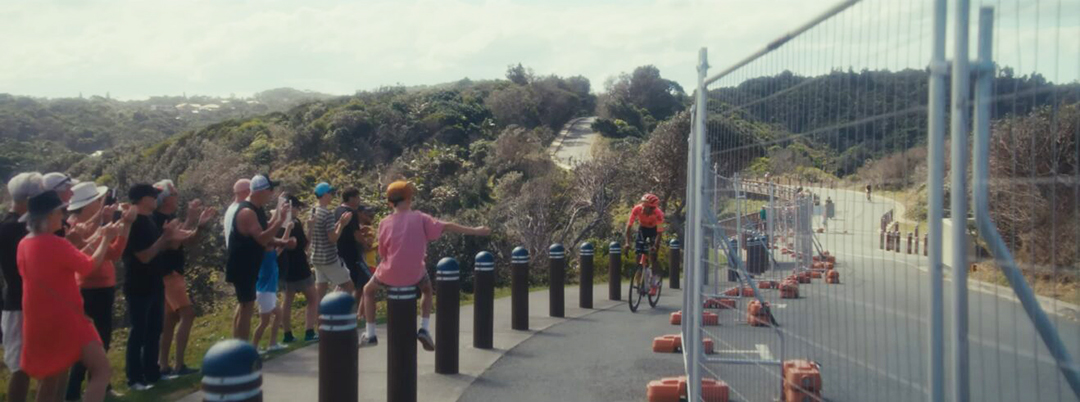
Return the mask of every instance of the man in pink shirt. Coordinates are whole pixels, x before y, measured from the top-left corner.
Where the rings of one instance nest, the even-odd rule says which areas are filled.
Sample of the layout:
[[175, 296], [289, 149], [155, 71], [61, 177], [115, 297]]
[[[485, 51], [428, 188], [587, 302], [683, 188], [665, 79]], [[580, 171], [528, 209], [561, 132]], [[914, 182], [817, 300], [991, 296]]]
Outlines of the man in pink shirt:
[[380, 222], [378, 233], [378, 250], [383, 259], [371, 281], [364, 287], [362, 304], [366, 321], [366, 330], [360, 339], [360, 346], [373, 345], [377, 344], [375, 329], [375, 294], [381, 288], [389, 287], [418, 286], [422, 293], [422, 325], [416, 336], [426, 350], [434, 351], [434, 343], [429, 333], [429, 318], [432, 307], [432, 286], [425, 268], [426, 250], [428, 243], [439, 238], [444, 230], [467, 235], [486, 236], [492, 231], [486, 227], [467, 227], [454, 223], [440, 221], [424, 213], [412, 210], [414, 187], [406, 181], [396, 181], [387, 186], [387, 201], [394, 207], [394, 212]]

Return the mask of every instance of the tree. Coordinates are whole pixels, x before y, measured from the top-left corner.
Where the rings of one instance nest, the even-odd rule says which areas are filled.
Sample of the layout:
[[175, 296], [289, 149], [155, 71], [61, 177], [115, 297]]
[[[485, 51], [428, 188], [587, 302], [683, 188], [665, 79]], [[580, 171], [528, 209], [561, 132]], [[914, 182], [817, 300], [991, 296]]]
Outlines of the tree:
[[662, 123], [653, 132], [646, 143], [642, 145], [638, 159], [644, 165], [640, 171], [645, 174], [645, 185], [649, 187], [641, 190], [655, 192], [661, 198], [661, 209], [671, 216], [669, 224], [674, 232], [682, 233], [685, 202], [687, 169], [688, 143], [691, 122], [689, 112], [683, 112]]
[[528, 85], [533, 79], [534, 74], [532, 69], [523, 67], [521, 63], [516, 64], [518, 65], [509, 65], [506, 74], [506, 78], [515, 84], [522, 86]]

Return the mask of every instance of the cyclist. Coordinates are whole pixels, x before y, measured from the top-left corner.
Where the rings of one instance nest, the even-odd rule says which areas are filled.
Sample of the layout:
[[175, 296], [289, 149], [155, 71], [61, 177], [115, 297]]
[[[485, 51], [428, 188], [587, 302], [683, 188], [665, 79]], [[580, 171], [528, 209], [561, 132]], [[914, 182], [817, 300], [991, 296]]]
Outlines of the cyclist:
[[[659, 199], [655, 194], [645, 193], [639, 204], [635, 205], [630, 214], [625, 232], [626, 245], [623, 250], [629, 250], [630, 236], [635, 220], [639, 223], [635, 241], [635, 251], [640, 256], [647, 256], [653, 250], [658, 249], [661, 241], [660, 235], [663, 231], [664, 216], [663, 211], [658, 208]], [[656, 282], [651, 270], [651, 259], [643, 258], [644, 262], [646, 278], [650, 278], [650, 295], [656, 295]]]

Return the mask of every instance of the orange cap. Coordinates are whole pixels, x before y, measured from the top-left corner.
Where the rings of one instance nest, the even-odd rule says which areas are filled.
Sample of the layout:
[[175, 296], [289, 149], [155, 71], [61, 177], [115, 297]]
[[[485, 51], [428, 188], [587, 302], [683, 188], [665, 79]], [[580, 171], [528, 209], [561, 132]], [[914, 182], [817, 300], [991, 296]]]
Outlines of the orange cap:
[[392, 202], [403, 201], [411, 198], [413, 194], [413, 186], [408, 182], [403, 180], [399, 180], [388, 185], [386, 195], [388, 201]]

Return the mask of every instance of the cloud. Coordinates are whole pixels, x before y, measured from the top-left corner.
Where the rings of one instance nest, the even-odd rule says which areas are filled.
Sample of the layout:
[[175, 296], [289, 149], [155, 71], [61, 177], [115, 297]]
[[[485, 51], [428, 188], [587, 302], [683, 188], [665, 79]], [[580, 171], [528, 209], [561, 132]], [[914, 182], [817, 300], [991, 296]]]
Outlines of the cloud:
[[[697, 49], [707, 46], [713, 71], [731, 64], [833, 4], [836, 0], [602, 0], [598, 1], [420, 0], [343, 2], [327, 0], [304, 1], [204, 0], [182, 1], [90, 0], [81, 2], [13, 2], [0, 4], [0, 44], [6, 65], [0, 69], [0, 92], [46, 96], [72, 96], [80, 92], [134, 98], [165, 94], [248, 94], [269, 88], [287, 86], [341, 94], [399, 83], [410, 85], [441, 83], [467, 77], [475, 79], [501, 77], [509, 64], [520, 62], [543, 74], [585, 75], [600, 89], [605, 78], [651, 63], [689, 89], [694, 86]], [[794, 66], [811, 72], [819, 70], [811, 50], [840, 55], [846, 43], [859, 37], [830, 37], [827, 29], [808, 36], [789, 55]], [[839, 28], [856, 29], [903, 14], [905, 2], [864, 2], [861, 17], [832, 22]], [[1058, 46], [1067, 50], [1059, 59], [1076, 60], [1076, 34]], [[924, 64], [914, 49], [906, 49], [913, 62]], [[916, 37], [922, 32], [898, 26], [898, 31]], [[780, 59], [766, 67], [782, 68]]]

